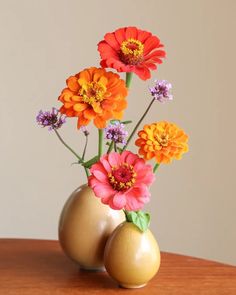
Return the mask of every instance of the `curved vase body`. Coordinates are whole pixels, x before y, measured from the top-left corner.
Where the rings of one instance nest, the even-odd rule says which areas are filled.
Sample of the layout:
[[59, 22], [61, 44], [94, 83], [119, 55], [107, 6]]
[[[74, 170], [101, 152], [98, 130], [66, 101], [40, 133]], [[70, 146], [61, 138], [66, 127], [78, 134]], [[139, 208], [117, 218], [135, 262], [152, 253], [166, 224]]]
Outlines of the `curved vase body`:
[[160, 265], [160, 251], [156, 241], [150, 230], [146, 230], [145, 232], [141, 232], [135, 225], [129, 222], [124, 222], [117, 227], [110, 237], [106, 245], [104, 257], [105, 268], [111, 277], [119, 283], [122, 287], [129, 288], [139, 288], [145, 286], [150, 279], [154, 277], [158, 270]]
[[78, 263], [81, 268], [91, 270], [95, 270], [104, 269], [104, 265], [103, 258], [105, 245], [108, 238], [112, 232], [125, 218], [123, 212], [112, 210], [109, 206], [102, 204], [100, 200], [95, 196], [91, 188], [86, 185], [83, 185], [73, 192], [65, 204], [60, 217], [58, 233], [60, 243], [65, 253], [74, 261]]

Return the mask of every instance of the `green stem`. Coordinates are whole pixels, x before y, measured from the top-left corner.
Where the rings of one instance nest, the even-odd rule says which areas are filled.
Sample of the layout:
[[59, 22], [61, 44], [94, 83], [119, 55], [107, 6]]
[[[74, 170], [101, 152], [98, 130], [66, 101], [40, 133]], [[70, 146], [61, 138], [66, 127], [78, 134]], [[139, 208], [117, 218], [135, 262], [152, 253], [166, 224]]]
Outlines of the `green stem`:
[[100, 160], [101, 155], [102, 157], [103, 149], [103, 129], [98, 129], [99, 137], [98, 152], [98, 157]]
[[155, 100], [155, 97], [150, 103], [147, 109], [146, 110], [143, 115], [137, 123], [131, 134], [128, 139], [127, 142], [122, 151], [126, 150], [126, 148], [127, 148], [130, 141], [131, 141], [139, 126], [147, 114]]
[[87, 177], [87, 179], [90, 175], [88, 168], [84, 167], [85, 172]]
[[[86, 135], [86, 139], [84, 148], [82, 158], [83, 162], [85, 157], [85, 156], [88, 143], [88, 135]], [[88, 168], [84, 167], [87, 178], [88, 178], [90, 174]]]
[[155, 173], [160, 165], [161, 164], [157, 163], [154, 165], [153, 172]]
[[109, 154], [112, 150], [114, 146], [114, 141], [111, 141], [111, 142], [107, 151], [107, 154]]
[[117, 152], [117, 146], [115, 142], [114, 145], [114, 151]]
[[[67, 144], [62, 138], [56, 129], [54, 129], [55, 133], [56, 134], [58, 138], [61, 142], [67, 149], [73, 153], [78, 160], [78, 161], [81, 165], [83, 163], [83, 159]], [[88, 169], [84, 167], [85, 172], [87, 177], [89, 177], [89, 173]]]
[[124, 209], [123, 210], [123, 211], [125, 215], [126, 220], [128, 223], [128, 211]]
[[129, 88], [132, 80], [133, 73], [131, 72], [127, 72], [126, 75], [126, 87]]
[[88, 136], [86, 136], [86, 139], [84, 148], [82, 158], [83, 162], [84, 160], [86, 151], [88, 143]]
[[66, 143], [62, 138], [56, 129], [54, 129], [55, 132], [57, 136], [64, 146], [74, 154], [81, 164], [82, 162], [83, 164], [83, 159], [67, 144]]

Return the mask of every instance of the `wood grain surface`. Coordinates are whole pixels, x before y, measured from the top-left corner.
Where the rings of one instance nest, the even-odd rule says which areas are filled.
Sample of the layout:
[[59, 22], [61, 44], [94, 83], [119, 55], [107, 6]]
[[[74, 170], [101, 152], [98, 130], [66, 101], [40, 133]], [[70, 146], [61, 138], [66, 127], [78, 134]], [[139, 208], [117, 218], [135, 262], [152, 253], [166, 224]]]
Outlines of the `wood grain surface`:
[[146, 287], [140, 289], [130, 290], [119, 288], [116, 283], [112, 281], [106, 272], [92, 272], [80, 271], [76, 264], [70, 261], [63, 253], [57, 241], [35, 240], [0, 239], [0, 295], [38, 295], [51, 294], [55, 295], [68, 294], [78, 295], [81, 294], [102, 294], [106, 295], [113, 294], [145, 294], [150, 295], [154, 294], [159, 295], [167, 294], [174, 295], [196, 294], [217, 295], [236, 295], [236, 267], [200, 259], [179, 255], [167, 253], [162, 253], [162, 261], [160, 270], [154, 279], [150, 281]]

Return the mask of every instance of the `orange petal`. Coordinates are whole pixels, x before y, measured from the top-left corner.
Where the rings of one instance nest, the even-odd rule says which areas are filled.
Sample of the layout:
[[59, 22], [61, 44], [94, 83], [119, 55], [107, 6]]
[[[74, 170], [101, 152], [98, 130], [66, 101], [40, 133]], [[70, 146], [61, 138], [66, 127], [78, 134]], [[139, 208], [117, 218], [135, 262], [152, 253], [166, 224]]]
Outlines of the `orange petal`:
[[84, 103], [77, 103], [75, 104], [74, 104], [73, 108], [76, 112], [80, 112], [86, 110], [88, 107], [88, 105]]
[[96, 114], [93, 109], [86, 109], [83, 113], [84, 117], [90, 120], [92, 120], [96, 115]]
[[85, 126], [89, 124], [90, 120], [87, 119], [82, 116], [81, 115], [78, 119], [77, 126], [78, 130], [81, 126]]
[[114, 118], [119, 120], [123, 118], [123, 112], [117, 112], [113, 111], [113, 116]]
[[87, 82], [91, 82], [91, 78], [92, 78], [90, 74], [89, 69], [87, 69], [83, 70], [83, 71], [79, 73], [79, 80], [82, 79], [86, 81]]
[[100, 105], [100, 103], [93, 103], [93, 110], [97, 113], [102, 113], [102, 109]]
[[105, 121], [102, 117], [98, 116], [94, 119], [94, 123], [97, 128], [101, 129], [106, 127], [106, 119]]
[[75, 92], [77, 92], [79, 89], [78, 81], [77, 81], [78, 79], [74, 76], [72, 76], [68, 78], [67, 81], [66, 81], [69, 88], [71, 90]]

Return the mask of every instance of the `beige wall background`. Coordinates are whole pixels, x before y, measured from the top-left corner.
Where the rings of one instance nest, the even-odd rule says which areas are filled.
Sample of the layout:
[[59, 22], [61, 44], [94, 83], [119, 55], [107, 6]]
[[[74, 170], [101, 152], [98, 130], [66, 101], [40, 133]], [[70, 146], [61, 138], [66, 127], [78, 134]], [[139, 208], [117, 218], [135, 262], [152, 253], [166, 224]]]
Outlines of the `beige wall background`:
[[[183, 159], [172, 164], [160, 167], [156, 183], [152, 186], [152, 200], [146, 209], [152, 212], [152, 228], [162, 250], [187, 254], [229, 263], [236, 264], [236, 235], [235, 152], [236, 148], [235, 119], [235, 74], [236, 62], [235, 22], [236, 0], [146, 0], [115, 1], [45, 0], [0, 0], [0, 82], [0, 127], [1, 131], [0, 152], [1, 167], [0, 172], [1, 189], [0, 202], [0, 236], [51, 239], [57, 239], [57, 222], [62, 207], [69, 194], [85, 180], [82, 170], [75, 165], [71, 166], [74, 158], [57, 140], [54, 134], [38, 127], [35, 122], [35, 116], [39, 109], [46, 109], [59, 105], [57, 98], [68, 76], [78, 72], [86, 67], [99, 64], [99, 56], [95, 46], [103, 37], [105, 33], [123, 26], [134, 25], [157, 34], [165, 45], [168, 57], [152, 77], [169, 80], [173, 83], [174, 101], [166, 105], [155, 104], [145, 122], [151, 122], [164, 119], [174, 122], [183, 127], [190, 137], [190, 151]], [[124, 118], [131, 118], [136, 122], [149, 102], [147, 88], [152, 82], [144, 82], [135, 77], [130, 92], [128, 109]], [[76, 120], [71, 119], [61, 131], [66, 141], [79, 151], [83, 149], [82, 142], [83, 138], [76, 130]], [[94, 154], [97, 135], [90, 127], [91, 134], [89, 155]]]

